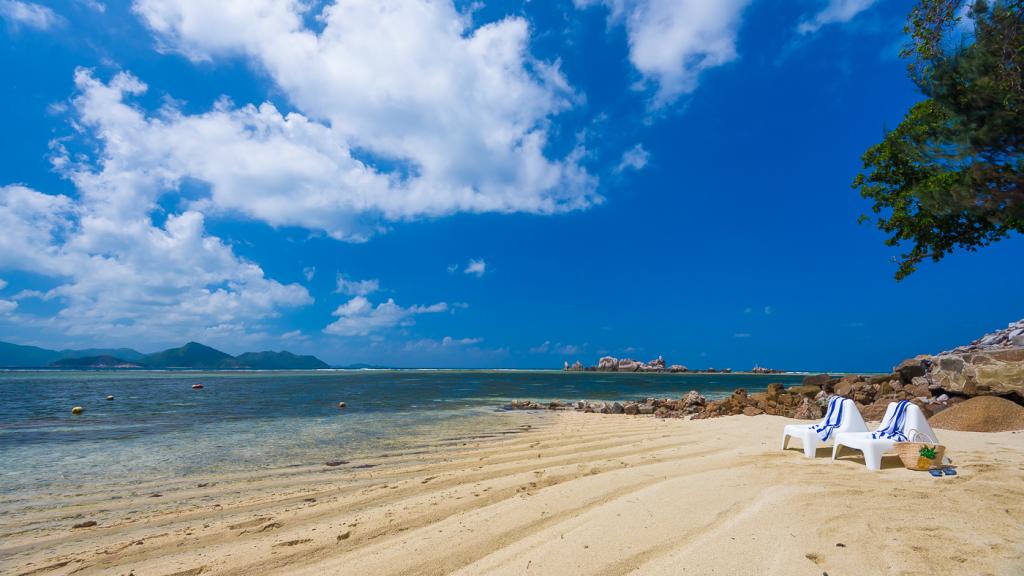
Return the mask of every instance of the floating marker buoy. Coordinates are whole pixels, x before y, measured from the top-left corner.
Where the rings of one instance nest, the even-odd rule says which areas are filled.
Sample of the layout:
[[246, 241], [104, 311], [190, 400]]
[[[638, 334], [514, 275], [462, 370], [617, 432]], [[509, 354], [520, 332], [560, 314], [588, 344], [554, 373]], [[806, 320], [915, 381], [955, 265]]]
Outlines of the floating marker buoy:
[[192, 387], [194, 389], [202, 389], [204, 386], [201, 384], [193, 384]]
[[346, 402], [343, 401], [338, 403], [338, 408], [341, 409], [346, 408]]
[[106, 398], [107, 401], [112, 401], [114, 400], [114, 396], [112, 395], [108, 395]]
[[78, 415], [82, 413], [83, 413], [84, 409], [80, 406], [76, 406], [72, 408], [71, 413], [74, 415]]

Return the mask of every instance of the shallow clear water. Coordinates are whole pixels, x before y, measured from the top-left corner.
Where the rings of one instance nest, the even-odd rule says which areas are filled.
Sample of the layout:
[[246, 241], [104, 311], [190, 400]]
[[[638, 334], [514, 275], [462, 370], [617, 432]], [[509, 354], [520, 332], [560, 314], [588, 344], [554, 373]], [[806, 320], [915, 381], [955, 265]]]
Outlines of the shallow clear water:
[[[498, 408], [511, 399], [606, 400], [680, 396], [692, 388], [709, 397], [723, 396], [740, 386], [756, 392], [771, 382], [796, 383], [801, 376], [625, 374], [541, 372], [368, 371], [237, 372], [44, 372], [12, 371], [0, 373], [0, 493], [8, 495], [26, 490], [70, 490], [98, 482], [141, 482], [196, 473], [216, 473], [257, 468], [318, 464], [330, 459], [358, 457], [430, 444], [447, 436], [500, 430], [514, 424]], [[84, 415], [71, 416], [72, 406], [83, 406]], [[190, 388], [196, 382], [205, 385], [201, 391]], [[346, 401], [347, 409], [338, 410], [337, 402]]]

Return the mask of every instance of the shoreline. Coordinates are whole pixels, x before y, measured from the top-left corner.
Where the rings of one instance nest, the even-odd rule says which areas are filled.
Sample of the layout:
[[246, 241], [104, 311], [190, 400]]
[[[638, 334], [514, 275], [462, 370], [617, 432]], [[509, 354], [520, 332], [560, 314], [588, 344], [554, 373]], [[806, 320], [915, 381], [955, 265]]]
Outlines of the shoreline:
[[[213, 478], [190, 477], [117, 495], [101, 486], [65, 499], [33, 503], [0, 519], [0, 571], [13, 574], [194, 575], [203, 574], [522, 574], [603, 573], [676, 574], [680, 572], [736, 574], [906, 573], [935, 574], [1011, 573], [1024, 559], [1024, 433], [974, 433], [938, 431], [959, 467], [960, 477], [936, 479], [886, 460], [881, 472], [868, 472], [857, 454], [805, 459], [797, 448], [778, 450], [782, 425], [798, 421], [775, 416], [729, 417], [697, 421], [557, 412], [521, 413], [513, 421], [532, 426], [527, 432], [489, 438], [455, 438], [450, 450], [394, 455], [393, 466], [347, 469], [318, 466], [277, 469]], [[899, 523], [884, 521], [900, 510]], [[71, 528], [92, 520], [94, 527]]]
[[576, 371], [559, 369], [504, 369], [496, 368], [480, 369], [458, 368], [335, 368], [313, 369], [213, 369], [191, 368], [109, 368], [0, 367], [0, 372], [30, 373], [34, 372], [47, 373], [149, 373], [203, 373], [220, 374], [279, 373], [335, 373], [342, 372], [363, 373], [367, 372], [380, 373], [392, 372], [401, 373], [409, 372], [442, 373], [481, 373], [485, 374], [508, 373], [578, 374], [629, 375], [713, 376], [717, 375], [728, 376], [732, 375], [743, 376], [774, 377], [783, 376], [804, 376], [818, 374], [828, 374], [838, 376], [852, 374], [875, 375], [885, 372], [830, 372], [808, 371], [787, 371], [771, 373], [760, 373], [747, 371], [713, 372], [694, 370], [683, 372], [660, 371], [634, 372], [601, 371], [595, 370]]

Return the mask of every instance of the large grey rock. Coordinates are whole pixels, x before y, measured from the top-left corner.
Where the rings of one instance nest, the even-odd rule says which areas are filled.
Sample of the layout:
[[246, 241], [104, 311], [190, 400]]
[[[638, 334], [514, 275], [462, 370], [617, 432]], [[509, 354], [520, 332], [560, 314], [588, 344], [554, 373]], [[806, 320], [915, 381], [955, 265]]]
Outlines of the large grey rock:
[[1024, 399], [1024, 347], [1018, 348], [1005, 348], [956, 354], [941, 355], [933, 358], [931, 369], [924, 377], [940, 389], [947, 392], [953, 392], [970, 396], [990, 394], [1004, 396], [1015, 396], [1019, 401]]
[[605, 371], [616, 371], [618, 366], [619, 361], [616, 357], [606, 356], [599, 359], [598, 370]]
[[894, 368], [894, 373], [898, 374], [901, 384], [908, 384], [916, 377], [924, 376], [927, 371], [927, 366], [922, 362], [930, 358], [926, 356], [917, 356], [917, 357], [905, 360]]
[[827, 374], [820, 374], [816, 375], [812, 375], [806, 376], [803, 380], [802, 385], [807, 386], [815, 386], [819, 388], [823, 387], [831, 380], [831, 376]]
[[815, 402], [809, 398], [805, 397], [800, 405], [793, 414], [793, 418], [805, 420], [813, 420], [822, 418], [822, 411], [820, 406]]
[[683, 407], [698, 406], [704, 406], [706, 403], [706, 398], [694, 390], [692, 390], [683, 396], [681, 400]]

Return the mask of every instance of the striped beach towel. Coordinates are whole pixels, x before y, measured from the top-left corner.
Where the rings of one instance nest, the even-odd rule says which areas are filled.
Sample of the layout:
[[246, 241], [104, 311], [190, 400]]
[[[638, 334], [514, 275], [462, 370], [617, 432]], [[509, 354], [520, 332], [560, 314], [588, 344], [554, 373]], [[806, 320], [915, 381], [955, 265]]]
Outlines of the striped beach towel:
[[899, 442], [907, 441], [908, 439], [904, 430], [907, 414], [907, 410], [911, 402], [904, 400], [898, 402], [896, 407], [887, 421], [883, 422], [881, 427], [870, 436], [874, 439], [887, 439]]
[[822, 442], [827, 441], [833, 432], [843, 421], [843, 402], [845, 398], [834, 394], [829, 400], [824, 422], [812, 426]]

